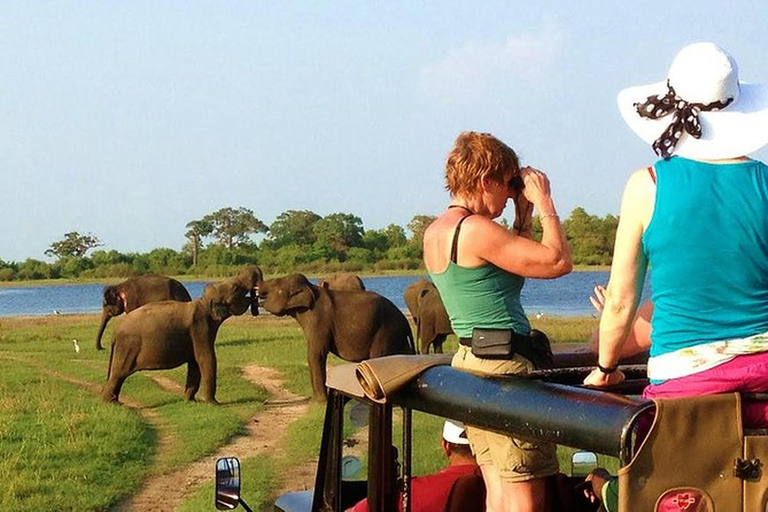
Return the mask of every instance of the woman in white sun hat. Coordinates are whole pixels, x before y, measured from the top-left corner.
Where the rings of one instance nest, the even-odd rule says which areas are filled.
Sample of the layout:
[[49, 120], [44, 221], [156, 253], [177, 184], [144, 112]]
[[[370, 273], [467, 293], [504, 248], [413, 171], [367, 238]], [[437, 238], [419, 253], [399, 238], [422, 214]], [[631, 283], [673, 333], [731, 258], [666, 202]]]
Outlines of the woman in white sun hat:
[[[684, 47], [673, 61], [666, 81], [625, 89], [618, 96], [619, 109], [625, 121], [661, 158], [653, 166], [636, 171], [629, 179], [623, 197], [612, 266], [599, 333], [599, 365], [583, 382], [592, 386], [606, 386], [620, 383], [625, 377], [617, 367], [638, 304], [640, 291], [650, 264], [654, 306], [648, 374], [650, 382], [643, 395], [649, 398], [670, 398], [735, 391], [758, 392], [768, 391], [768, 165], [745, 156], [768, 144], [768, 87], [740, 82], [736, 61], [713, 43], [697, 43]], [[757, 403], [745, 404], [744, 419], [748, 425], [768, 425], [766, 408]]]

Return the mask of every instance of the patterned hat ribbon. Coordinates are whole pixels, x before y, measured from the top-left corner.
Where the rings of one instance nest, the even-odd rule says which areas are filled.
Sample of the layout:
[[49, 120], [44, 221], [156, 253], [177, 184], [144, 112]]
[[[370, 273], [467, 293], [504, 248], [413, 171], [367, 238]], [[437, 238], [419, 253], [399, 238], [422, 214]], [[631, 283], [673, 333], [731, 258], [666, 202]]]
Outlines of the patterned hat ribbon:
[[670, 114], [674, 115], [669, 125], [660, 136], [652, 145], [654, 152], [659, 156], [665, 159], [669, 159], [681, 137], [685, 131], [696, 139], [701, 138], [701, 127], [698, 115], [700, 111], [713, 111], [723, 109], [733, 101], [733, 97], [705, 104], [699, 103], [690, 103], [680, 98], [667, 79], [667, 86], [668, 90], [666, 94], [649, 96], [645, 102], [633, 104], [639, 115], [644, 118], [659, 119]]

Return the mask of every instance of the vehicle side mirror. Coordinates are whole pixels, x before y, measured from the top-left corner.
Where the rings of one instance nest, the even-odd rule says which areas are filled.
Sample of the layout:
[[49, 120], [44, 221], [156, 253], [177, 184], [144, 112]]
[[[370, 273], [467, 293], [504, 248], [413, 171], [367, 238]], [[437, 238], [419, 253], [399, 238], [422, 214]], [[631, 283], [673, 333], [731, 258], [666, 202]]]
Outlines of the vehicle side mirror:
[[235, 509], [241, 503], [240, 494], [240, 468], [239, 459], [232, 457], [218, 459], [216, 463], [215, 496], [215, 501], [216, 509], [221, 510], [228, 510]]
[[593, 470], [597, 468], [597, 457], [595, 453], [589, 452], [577, 452], [572, 455], [571, 464], [571, 477], [585, 477]]

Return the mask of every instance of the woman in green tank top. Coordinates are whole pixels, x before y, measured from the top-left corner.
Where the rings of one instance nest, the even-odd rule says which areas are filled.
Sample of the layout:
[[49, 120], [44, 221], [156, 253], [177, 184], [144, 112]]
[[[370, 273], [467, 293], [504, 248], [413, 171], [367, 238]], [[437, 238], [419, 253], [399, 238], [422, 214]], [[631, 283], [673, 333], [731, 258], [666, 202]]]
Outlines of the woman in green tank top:
[[[516, 152], [490, 134], [466, 132], [459, 135], [446, 161], [446, 184], [451, 196], [451, 205], [426, 230], [424, 236], [424, 258], [426, 267], [439, 291], [455, 333], [461, 338], [470, 338], [475, 327], [512, 329], [518, 334], [527, 335], [531, 329], [519, 299], [525, 277], [554, 278], [570, 272], [572, 264], [569, 248], [550, 193], [549, 181], [544, 173], [529, 167], [520, 168]], [[467, 435], [482, 471], [487, 490], [487, 511], [540, 511], [545, 509], [546, 477], [559, 472], [554, 445], [509, 437], [468, 426]], [[517, 354], [510, 360], [493, 360], [474, 357], [468, 347], [461, 345], [453, 360], [453, 366], [491, 374], [523, 373], [532, 370], [531, 362]], [[501, 215], [509, 199], [513, 201], [516, 216], [511, 231], [492, 220]], [[538, 212], [543, 231], [541, 243], [531, 240], [532, 215], [534, 208]]]

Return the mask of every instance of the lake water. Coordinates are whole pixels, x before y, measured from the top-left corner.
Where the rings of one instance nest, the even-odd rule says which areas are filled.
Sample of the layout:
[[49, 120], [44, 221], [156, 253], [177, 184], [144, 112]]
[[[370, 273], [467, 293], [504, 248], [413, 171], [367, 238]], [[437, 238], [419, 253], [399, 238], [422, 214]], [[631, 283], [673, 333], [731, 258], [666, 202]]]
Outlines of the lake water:
[[[103, 284], [72, 284], [70, 285], [55, 285], [0, 288], [0, 317], [84, 313], [100, 313]], [[588, 298], [594, 286], [598, 284], [605, 284], [608, 279], [608, 271], [589, 271], [587, 272], [574, 272], [559, 279], [549, 280], [528, 279], [522, 293], [523, 305], [529, 315], [540, 314], [566, 316], [581, 316], [592, 315], [593, 310]], [[389, 276], [364, 278], [365, 287], [386, 297], [404, 311], [403, 291], [410, 284], [423, 276]], [[206, 282], [184, 282], [192, 297], [200, 297]]]

